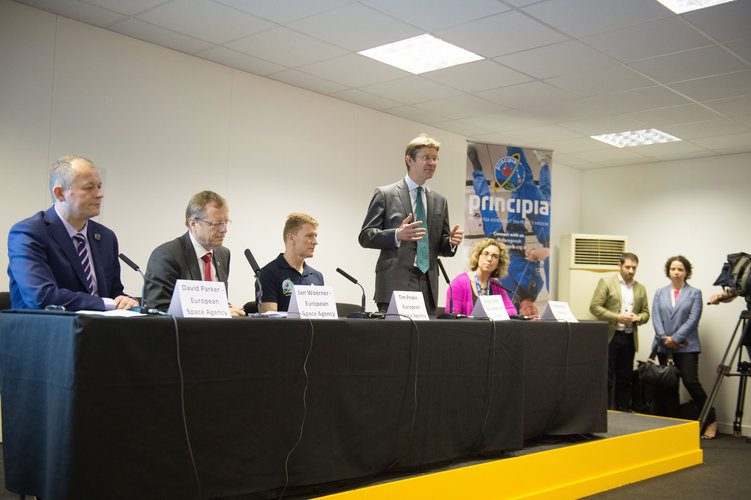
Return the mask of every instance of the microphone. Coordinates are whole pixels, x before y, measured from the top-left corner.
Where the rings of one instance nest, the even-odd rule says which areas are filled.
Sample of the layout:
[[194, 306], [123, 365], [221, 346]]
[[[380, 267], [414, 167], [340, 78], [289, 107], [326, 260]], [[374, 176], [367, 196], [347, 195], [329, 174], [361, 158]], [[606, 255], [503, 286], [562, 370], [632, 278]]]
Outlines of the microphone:
[[258, 314], [261, 314], [262, 308], [262, 285], [259, 278], [260, 268], [257, 263], [250, 250], [251, 249], [246, 249], [244, 253], [248, 262], [254, 273], [259, 290], [256, 296], [256, 302]]
[[118, 257], [127, 265], [132, 269], [137, 272], [142, 276], [143, 282], [141, 299], [140, 304], [140, 309], [138, 312], [144, 313], [148, 313], [147, 309], [144, 306], [144, 300], [146, 279], [145, 276], [137, 264], [121, 252]]
[[449, 311], [438, 315], [438, 319], [457, 319], [466, 316], [459, 314], [453, 314], [453, 289], [450, 281], [443, 265], [440, 259], [437, 260], [438, 265], [445, 280], [449, 287], [450, 292]]
[[348, 318], [361, 318], [365, 317], [365, 307], [366, 299], [364, 289], [360, 283], [356, 279], [340, 268], [336, 267], [336, 271], [347, 279], [361, 288], [362, 292], [361, 306], [361, 310], [359, 313], [355, 312], [348, 315]]
[[513, 298], [514, 293], [513, 291], [502, 284], [501, 281], [496, 278], [490, 278], [491, 283], [492, 283], [506, 291], [509, 295], [509, 299]]

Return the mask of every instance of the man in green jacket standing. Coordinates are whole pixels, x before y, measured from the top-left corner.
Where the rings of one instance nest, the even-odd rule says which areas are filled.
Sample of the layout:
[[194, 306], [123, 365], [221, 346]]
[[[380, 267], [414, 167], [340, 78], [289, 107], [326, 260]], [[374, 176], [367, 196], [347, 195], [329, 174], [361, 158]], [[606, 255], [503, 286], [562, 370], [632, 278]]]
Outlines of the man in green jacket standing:
[[[607, 275], [600, 279], [592, 297], [590, 308], [591, 313], [599, 319], [609, 323], [608, 339], [609, 343], [608, 362], [608, 380], [609, 408], [621, 411], [631, 410], [631, 391], [634, 355], [638, 348], [638, 339], [637, 326], [649, 321], [650, 316], [647, 295], [645, 287], [633, 279], [638, 265], [638, 257], [632, 253], [623, 253], [619, 259], [618, 272]], [[611, 398], [614, 384], [614, 403]]]

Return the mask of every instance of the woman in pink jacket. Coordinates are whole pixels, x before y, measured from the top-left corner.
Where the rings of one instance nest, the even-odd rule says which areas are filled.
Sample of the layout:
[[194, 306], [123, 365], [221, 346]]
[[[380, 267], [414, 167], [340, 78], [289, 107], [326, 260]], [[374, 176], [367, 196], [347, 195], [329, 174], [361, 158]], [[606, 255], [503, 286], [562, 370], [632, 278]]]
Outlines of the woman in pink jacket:
[[447, 291], [446, 304], [446, 311], [469, 316], [479, 295], [501, 295], [509, 315], [517, 314], [516, 309], [498, 280], [506, 274], [509, 262], [508, 250], [504, 244], [491, 238], [479, 240], [470, 254], [470, 271], [457, 276], [452, 280], [451, 285]]

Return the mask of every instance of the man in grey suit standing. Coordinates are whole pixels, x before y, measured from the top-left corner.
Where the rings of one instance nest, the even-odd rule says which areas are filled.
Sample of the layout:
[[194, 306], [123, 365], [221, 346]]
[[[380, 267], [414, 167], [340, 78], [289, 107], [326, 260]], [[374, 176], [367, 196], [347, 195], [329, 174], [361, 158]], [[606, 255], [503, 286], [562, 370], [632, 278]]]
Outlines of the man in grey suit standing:
[[[194, 195], [189, 201], [185, 214], [185, 224], [188, 228], [187, 232], [181, 236], [158, 247], [152, 252], [147, 265], [144, 302], [147, 306], [166, 312], [169, 307], [176, 280], [181, 279], [211, 281], [223, 281], [227, 287], [230, 259], [230, 251], [222, 245], [230, 223], [228, 216], [228, 207], [225, 199], [213, 191], [203, 191]], [[245, 316], [244, 311], [240, 308], [229, 305], [232, 316]]]
[[380, 253], [376, 266], [376, 289], [374, 298], [380, 312], [386, 312], [393, 290], [422, 291], [427, 311], [432, 315], [435, 311], [438, 294], [437, 256], [454, 256], [457, 245], [463, 240], [463, 232], [458, 224], [450, 231], [447, 201], [443, 195], [425, 186], [425, 182], [433, 176], [437, 167], [439, 142], [423, 134], [409, 142], [405, 150], [406, 176], [396, 183], [376, 188], [359, 235], [359, 242], [362, 247], [379, 249]]

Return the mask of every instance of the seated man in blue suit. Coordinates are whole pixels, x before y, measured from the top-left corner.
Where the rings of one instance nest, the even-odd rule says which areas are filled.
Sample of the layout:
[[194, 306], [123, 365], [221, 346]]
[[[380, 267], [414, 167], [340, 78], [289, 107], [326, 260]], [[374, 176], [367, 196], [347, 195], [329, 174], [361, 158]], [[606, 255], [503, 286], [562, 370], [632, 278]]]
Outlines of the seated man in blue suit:
[[50, 187], [54, 205], [46, 211], [42, 211], [14, 225], [9, 232], [8, 245], [11, 306], [18, 309], [42, 309], [50, 305], [61, 306], [70, 311], [127, 309], [139, 305], [135, 299], [124, 294], [120, 276], [118, 243], [114, 233], [103, 225], [89, 219], [99, 215], [103, 196], [101, 178], [92, 162], [79, 156], [64, 156], [56, 161], [50, 174]]

